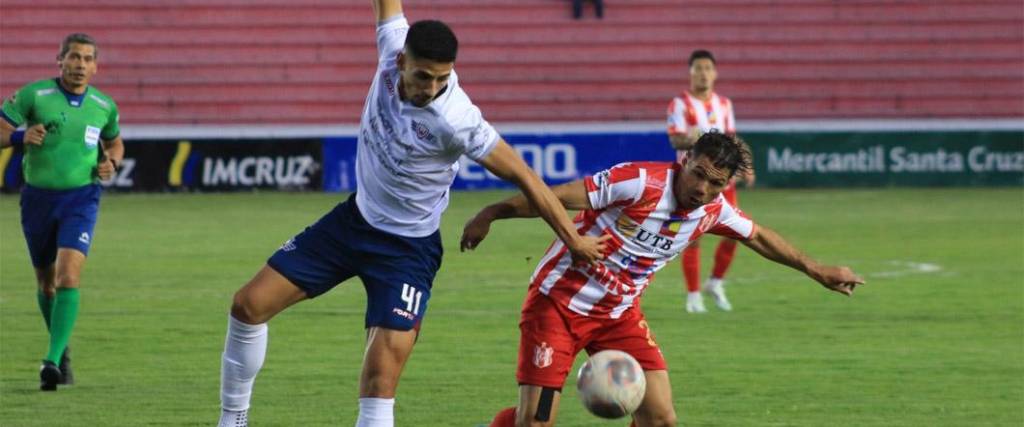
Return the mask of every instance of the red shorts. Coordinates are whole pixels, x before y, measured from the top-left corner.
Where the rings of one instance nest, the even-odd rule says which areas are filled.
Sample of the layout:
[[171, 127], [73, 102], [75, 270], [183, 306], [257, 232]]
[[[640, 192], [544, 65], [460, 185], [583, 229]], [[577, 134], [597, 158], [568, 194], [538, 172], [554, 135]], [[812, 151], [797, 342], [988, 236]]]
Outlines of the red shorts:
[[581, 315], [558, 305], [555, 301], [531, 288], [523, 308], [520, 325], [521, 337], [518, 356], [517, 377], [518, 383], [561, 389], [578, 352], [584, 348], [589, 354], [608, 349], [622, 350], [636, 358], [644, 370], [666, 370], [667, 365], [640, 309], [627, 309], [619, 319], [596, 319]]

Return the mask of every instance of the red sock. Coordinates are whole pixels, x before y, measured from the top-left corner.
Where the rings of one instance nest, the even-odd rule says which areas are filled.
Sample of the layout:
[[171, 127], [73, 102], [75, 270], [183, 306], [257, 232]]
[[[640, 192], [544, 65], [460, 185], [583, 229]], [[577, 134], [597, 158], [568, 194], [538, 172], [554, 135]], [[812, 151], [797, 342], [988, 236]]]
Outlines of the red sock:
[[510, 407], [504, 409], [497, 413], [497, 414], [491, 422], [490, 427], [515, 427], [516, 413], [516, 407]]
[[682, 259], [682, 269], [688, 292], [696, 292], [700, 290], [700, 248], [695, 242], [683, 250]]
[[716, 249], [712, 274], [712, 277], [722, 279], [730, 266], [736, 252], [737, 244], [735, 240], [723, 238]]

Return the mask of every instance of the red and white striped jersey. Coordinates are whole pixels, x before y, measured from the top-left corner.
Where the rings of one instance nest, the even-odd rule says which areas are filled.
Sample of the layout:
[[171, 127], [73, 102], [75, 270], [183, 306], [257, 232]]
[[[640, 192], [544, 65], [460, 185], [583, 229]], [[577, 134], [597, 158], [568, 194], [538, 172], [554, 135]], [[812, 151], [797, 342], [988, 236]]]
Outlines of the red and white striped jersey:
[[581, 212], [574, 220], [580, 234], [595, 236], [608, 235], [613, 237], [607, 241], [606, 258], [595, 265], [578, 267], [572, 265], [571, 254], [560, 240], [555, 240], [540, 262], [531, 279], [530, 292], [541, 292], [576, 313], [596, 318], [618, 318], [628, 309], [639, 304], [639, 299], [655, 273], [705, 232], [742, 240], [750, 238], [754, 234], [755, 224], [739, 210], [731, 206], [721, 194], [714, 201], [690, 211], [679, 208], [672, 189], [672, 182], [681, 170], [681, 164], [667, 162], [624, 163], [584, 179], [592, 209]]
[[699, 129], [701, 135], [714, 129], [722, 133], [736, 134], [735, 119], [732, 104], [730, 100], [713, 92], [707, 101], [703, 101], [693, 96], [687, 92], [683, 92], [680, 96], [673, 98], [669, 104], [667, 112], [668, 120], [668, 135], [685, 134], [695, 127]]

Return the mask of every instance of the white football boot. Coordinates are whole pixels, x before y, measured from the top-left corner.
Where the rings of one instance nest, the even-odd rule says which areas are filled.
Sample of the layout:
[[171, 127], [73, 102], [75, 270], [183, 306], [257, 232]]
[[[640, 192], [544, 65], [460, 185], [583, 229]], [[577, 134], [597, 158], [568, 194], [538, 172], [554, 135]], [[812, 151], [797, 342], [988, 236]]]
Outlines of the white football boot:
[[686, 309], [687, 313], [706, 313], [706, 309], [703, 301], [703, 297], [700, 291], [693, 292], [688, 292], [687, 296]]
[[706, 293], [712, 297], [717, 307], [722, 310], [727, 312], [732, 310], [732, 307], [726, 296], [723, 279], [715, 278], [709, 278], [705, 283], [704, 287]]

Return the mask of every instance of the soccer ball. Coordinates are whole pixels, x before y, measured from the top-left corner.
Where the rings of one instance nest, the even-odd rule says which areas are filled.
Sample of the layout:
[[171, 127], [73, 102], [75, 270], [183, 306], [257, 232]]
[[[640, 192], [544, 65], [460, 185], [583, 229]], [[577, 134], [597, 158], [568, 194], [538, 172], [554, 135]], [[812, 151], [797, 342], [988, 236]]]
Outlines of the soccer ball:
[[630, 354], [617, 350], [605, 350], [594, 354], [583, 364], [578, 373], [577, 384], [578, 394], [584, 406], [592, 413], [602, 418], [615, 419], [632, 414], [639, 406], [644, 396], [646, 388], [646, 378], [640, 365]]

